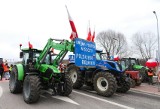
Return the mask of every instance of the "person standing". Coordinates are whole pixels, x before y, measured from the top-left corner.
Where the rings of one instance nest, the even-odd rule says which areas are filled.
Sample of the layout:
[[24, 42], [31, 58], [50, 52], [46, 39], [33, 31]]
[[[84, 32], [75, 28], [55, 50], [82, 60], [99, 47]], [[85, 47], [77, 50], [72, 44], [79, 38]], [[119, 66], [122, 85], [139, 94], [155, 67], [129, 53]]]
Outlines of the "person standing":
[[13, 64], [11, 64], [9, 68], [9, 73], [10, 75], [13, 67]]
[[149, 68], [148, 73], [148, 84], [152, 84], [153, 86], [153, 77], [154, 73], [152, 69], [153, 68]]
[[0, 80], [2, 80], [3, 76], [4, 69], [3, 68], [3, 58], [0, 58], [0, 78], [1, 76]]
[[10, 76], [9, 72], [9, 68], [8, 63], [4, 64], [3, 63], [4, 72], [4, 76], [6, 80], [9, 80]]
[[1, 77], [0, 82], [2, 80], [3, 76], [4, 69], [3, 68], [3, 64], [0, 64], [0, 75]]

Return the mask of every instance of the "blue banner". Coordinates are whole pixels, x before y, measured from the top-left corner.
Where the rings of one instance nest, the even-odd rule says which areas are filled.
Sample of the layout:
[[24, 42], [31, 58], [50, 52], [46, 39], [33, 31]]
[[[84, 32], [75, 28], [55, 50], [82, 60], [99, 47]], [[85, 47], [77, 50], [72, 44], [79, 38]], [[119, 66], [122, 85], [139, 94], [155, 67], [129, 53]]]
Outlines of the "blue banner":
[[74, 59], [75, 57], [75, 62], [76, 66], [95, 66], [96, 64], [96, 55], [95, 57], [96, 53], [96, 46], [94, 42], [87, 41], [83, 39], [76, 38], [75, 41], [75, 55]]

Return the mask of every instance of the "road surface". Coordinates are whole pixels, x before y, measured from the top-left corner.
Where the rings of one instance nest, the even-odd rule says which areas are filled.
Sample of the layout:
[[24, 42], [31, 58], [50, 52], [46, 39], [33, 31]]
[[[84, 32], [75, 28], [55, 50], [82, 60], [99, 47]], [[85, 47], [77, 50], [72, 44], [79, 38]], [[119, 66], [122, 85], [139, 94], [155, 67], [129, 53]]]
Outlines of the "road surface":
[[149, 94], [144, 94], [140, 92], [133, 91], [131, 90], [124, 94], [120, 93], [116, 93], [111, 97], [103, 97], [99, 95], [94, 91], [90, 90], [88, 87], [84, 87], [80, 90], [73, 90], [69, 97], [55, 96], [51, 96], [50, 91], [43, 91], [43, 93], [41, 95], [40, 99], [37, 103], [33, 104], [26, 104], [23, 99], [22, 93], [20, 94], [11, 94], [8, 87], [8, 81], [4, 82], [0, 82], [0, 109], [160, 109], [160, 96], [157, 96]]

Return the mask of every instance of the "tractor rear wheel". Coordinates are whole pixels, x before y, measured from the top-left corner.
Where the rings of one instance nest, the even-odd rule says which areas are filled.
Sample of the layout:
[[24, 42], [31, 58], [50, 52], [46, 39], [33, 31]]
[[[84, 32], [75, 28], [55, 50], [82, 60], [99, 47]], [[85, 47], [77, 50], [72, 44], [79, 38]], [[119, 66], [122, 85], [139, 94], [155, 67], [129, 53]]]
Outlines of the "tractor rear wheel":
[[141, 80], [137, 80], [136, 82], [136, 86], [140, 86], [141, 84]]
[[67, 75], [65, 75], [64, 80], [64, 84], [59, 84], [58, 91], [59, 95], [66, 96], [67, 96], [72, 92], [72, 88], [73, 84], [71, 78]]
[[113, 75], [107, 72], [98, 72], [94, 77], [94, 88], [96, 92], [100, 95], [110, 97], [108, 96], [112, 96], [115, 92], [117, 87], [116, 82], [116, 81]]
[[82, 87], [84, 83], [83, 78], [83, 76], [79, 68], [77, 67], [73, 64], [71, 65], [69, 65], [68, 68], [68, 73], [73, 83], [73, 87], [74, 89], [78, 89]]
[[21, 93], [22, 91], [22, 82], [18, 80], [18, 70], [16, 66], [14, 66], [12, 70], [10, 75], [9, 86], [10, 92], [16, 94], [17, 93]]
[[37, 102], [39, 100], [40, 96], [41, 85], [40, 78], [38, 76], [34, 75], [27, 75], [25, 78], [23, 85], [23, 97], [25, 102], [29, 104], [32, 103]]
[[128, 78], [129, 77], [124, 77], [126, 78], [122, 78], [121, 83], [118, 85], [117, 92], [124, 93], [125, 93], [129, 90], [131, 86], [130, 81], [126, 80], [128, 81], [124, 80]]

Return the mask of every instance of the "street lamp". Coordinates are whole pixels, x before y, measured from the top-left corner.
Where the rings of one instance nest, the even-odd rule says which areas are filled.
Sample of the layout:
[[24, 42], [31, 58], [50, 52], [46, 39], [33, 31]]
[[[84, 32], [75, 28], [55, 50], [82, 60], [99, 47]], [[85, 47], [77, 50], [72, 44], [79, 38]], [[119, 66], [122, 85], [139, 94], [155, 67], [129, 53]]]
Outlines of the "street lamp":
[[159, 29], [158, 22], [158, 18], [156, 12], [157, 11], [153, 11], [154, 15], [156, 16], [157, 24], [157, 32], [158, 42], [158, 64], [160, 59], [159, 58], [159, 54], [160, 50], [159, 49], [160, 49], [159, 40]]
[[[158, 41], [158, 68], [157, 69], [158, 73], [157, 71], [158, 77], [159, 79], [159, 73], [160, 75], [159, 70], [159, 56], [160, 58], [159, 54], [160, 50], [159, 49], [160, 49], [159, 44], [159, 30], [158, 23], [158, 19], [157, 15], [155, 11], [152, 12], [155, 14], [157, 22], [157, 31]], [[158, 90], [160, 93], [160, 82], [158, 82]]]

